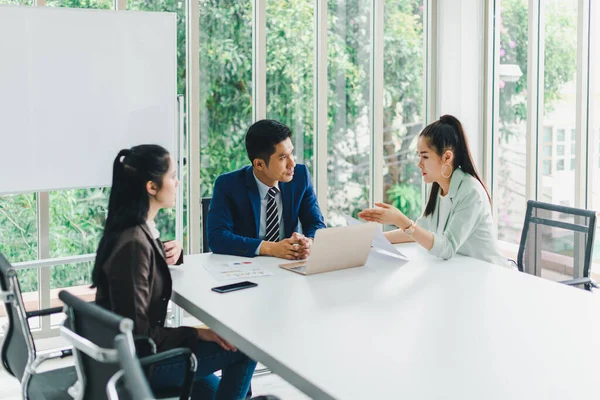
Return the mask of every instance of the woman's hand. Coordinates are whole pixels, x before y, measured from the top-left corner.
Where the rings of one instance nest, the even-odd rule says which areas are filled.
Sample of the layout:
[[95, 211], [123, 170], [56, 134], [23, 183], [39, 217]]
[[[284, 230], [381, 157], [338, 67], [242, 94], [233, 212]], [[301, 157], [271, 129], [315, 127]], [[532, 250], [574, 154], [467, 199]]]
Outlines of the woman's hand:
[[174, 265], [178, 261], [180, 256], [182, 252], [182, 244], [175, 240], [171, 240], [173, 241], [168, 241], [163, 243], [166, 255], [166, 260], [168, 265]]
[[383, 203], [374, 203], [378, 208], [365, 209], [358, 214], [359, 217], [370, 222], [375, 222], [383, 224], [392, 224], [404, 229], [409, 224], [409, 220], [400, 210], [393, 206]]
[[201, 340], [209, 342], [214, 342], [221, 346], [224, 349], [228, 351], [237, 351], [237, 348], [216, 334], [215, 332], [208, 328], [202, 327], [198, 327], [196, 328], [198, 336]]

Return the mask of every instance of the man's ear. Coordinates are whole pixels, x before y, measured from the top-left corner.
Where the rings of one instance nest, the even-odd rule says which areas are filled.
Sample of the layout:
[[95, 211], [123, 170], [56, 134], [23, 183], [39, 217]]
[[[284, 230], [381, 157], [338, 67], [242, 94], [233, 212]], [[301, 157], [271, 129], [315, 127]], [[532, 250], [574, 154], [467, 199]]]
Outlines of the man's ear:
[[259, 158], [255, 158], [253, 161], [253, 167], [258, 170], [262, 170], [261, 171], [265, 168], [266, 168], [266, 164], [265, 164], [264, 160], [263, 160]]
[[156, 196], [158, 189], [157, 185], [152, 181], [148, 181], [146, 184], [146, 189], [148, 193], [152, 196]]

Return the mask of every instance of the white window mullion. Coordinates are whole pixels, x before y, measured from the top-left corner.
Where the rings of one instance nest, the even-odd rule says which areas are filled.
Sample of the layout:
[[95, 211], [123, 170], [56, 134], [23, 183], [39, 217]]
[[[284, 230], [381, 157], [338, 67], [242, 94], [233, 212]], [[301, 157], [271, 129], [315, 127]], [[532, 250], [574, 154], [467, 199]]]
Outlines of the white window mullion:
[[538, 141], [538, 134], [543, 123], [544, 91], [544, 33], [543, 29], [544, 17], [544, 11], [539, 0], [529, 0], [528, 27], [529, 36], [528, 59], [528, 76], [527, 89], [528, 93], [527, 102], [527, 133], [526, 140], [527, 144], [526, 159], [526, 199], [538, 199], [541, 189], [541, 185], [538, 185], [538, 172], [540, 169], [541, 161], [538, 156], [542, 151], [542, 141]]
[[253, 102], [252, 121], [254, 122], [266, 118], [266, 24], [266, 0], [253, 0], [252, 43], [252, 72]]
[[[424, 35], [424, 62], [423, 75], [425, 84], [423, 100], [424, 120], [424, 126], [425, 126], [435, 121], [439, 115], [437, 104], [438, 104], [437, 93], [437, 73], [438, 19], [438, 0], [424, 0], [424, 25], [423, 29]], [[421, 186], [422, 204], [426, 204], [428, 196], [428, 186], [422, 181]]]
[[199, 13], [199, 2], [195, 0], [188, 0], [186, 5], [187, 9], [186, 16], [186, 81], [187, 129], [189, 146], [188, 151], [189, 162], [188, 177], [189, 181], [188, 202], [189, 218], [188, 222], [189, 242], [189, 254], [197, 254], [201, 252], [202, 231], [201, 226], [200, 171], [201, 160], [200, 143], [200, 59], [199, 50], [200, 42]]
[[[49, 233], [49, 192], [39, 192], [36, 194], [37, 200], [37, 217], [38, 235], [37, 239], [38, 247], [38, 259], [41, 260], [50, 258]], [[51, 272], [50, 268], [38, 268], [38, 300], [40, 309], [50, 307], [50, 286]], [[50, 316], [40, 317], [40, 323], [41, 331], [37, 335], [46, 336], [50, 330]], [[34, 0], [34, 7], [46, 7], [46, 0]]]
[[127, 6], [127, 0], [114, 0], [114, 4], [113, 5], [115, 10], [119, 11], [126, 10]]
[[425, 0], [424, 19], [424, 46], [425, 50], [424, 55], [424, 78], [425, 86], [424, 91], [425, 95], [423, 100], [424, 120], [425, 125], [433, 122], [437, 119], [438, 113], [436, 106], [437, 102], [436, 98], [437, 72], [437, 6], [438, 8], [437, 0]]
[[327, 123], [328, 111], [327, 107], [328, 99], [328, 85], [327, 64], [328, 60], [327, 47], [327, 26], [328, 10], [327, 0], [315, 0], [315, 40], [314, 63], [314, 145], [314, 184], [320, 208], [326, 221], [328, 208], [327, 201], [328, 185], [327, 178], [328, 136]]
[[589, 85], [590, 81], [590, 0], [578, 0], [577, 46], [577, 65], [576, 96], [576, 127], [575, 150], [575, 207], [581, 208], [585, 208], [591, 205], [591, 183], [589, 171], [588, 167], [590, 159], [589, 153], [593, 154], [593, 151], [588, 151], [592, 135], [589, 135], [590, 119], [589, 113], [590, 107]]
[[[37, 209], [38, 231], [38, 260], [50, 259], [49, 226], [50, 222], [49, 211], [49, 192], [39, 192], [37, 195]], [[38, 268], [38, 293], [39, 309], [50, 308], [50, 289], [51, 267]], [[41, 319], [42, 334], [46, 334], [50, 329], [50, 316], [43, 316]]]
[[[497, 183], [494, 179], [493, 171], [494, 163], [494, 149], [496, 149], [499, 143], [494, 131], [495, 127], [498, 126], [499, 116], [499, 108], [497, 99], [499, 95], [499, 86], [497, 83], [499, 78], [496, 66], [499, 65], [499, 55], [498, 51], [500, 41], [497, 28], [497, 19], [495, 18], [499, 5], [499, 0], [487, 0], [485, 5], [484, 50], [484, 112], [483, 125], [484, 129], [483, 144], [483, 180], [491, 191], [492, 198], [497, 191], [495, 187]], [[496, 202], [491, 202], [494, 207], [492, 214], [497, 222], [497, 209]]]
[[383, 121], [384, 117], [383, 112], [384, 58], [384, 20], [385, 0], [373, 0], [371, 12], [371, 46], [370, 69], [370, 117], [371, 151], [370, 176], [371, 180], [370, 195], [370, 205], [373, 206], [374, 202], [383, 202]]

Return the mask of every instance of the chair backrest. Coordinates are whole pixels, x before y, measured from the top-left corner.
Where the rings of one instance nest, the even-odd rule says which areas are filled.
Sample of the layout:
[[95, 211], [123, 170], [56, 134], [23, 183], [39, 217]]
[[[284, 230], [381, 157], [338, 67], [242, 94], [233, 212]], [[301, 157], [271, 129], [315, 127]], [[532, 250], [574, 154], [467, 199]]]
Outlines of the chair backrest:
[[[145, 375], [136, 354], [135, 346], [123, 335], [118, 335], [115, 339], [115, 347], [117, 351], [119, 359], [119, 363], [122, 369], [113, 376], [109, 382], [107, 388], [107, 397], [111, 400], [123, 399], [123, 390], [133, 400], [151, 400], [155, 399]], [[124, 382], [124, 387], [118, 388], [118, 381], [122, 379]]]
[[207, 222], [206, 224], [208, 214], [210, 207], [211, 197], [204, 197], [201, 199], [202, 213], [201, 217], [202, 219], [202, 235], [203, 233], [202, 251], [205, 253], [211, 251], [208, 244], [207, 229]]
[[21, 382], [26, 374], [26, 367], [32, 364], [35, 358], [36, 351], [32, 336], [29, 327], [20, 287], [17, 277], [17, 272], [0, 252], [0, 292], [5, 307], [9, 322], [1, 348], [1, 357], [4, 368]]
[[67, 316], [61, 329], [61, 334], [67, 338], [73, 346], [78, 376], [81, 385], [82, 397], [87, 400], [106, 399], [106, 387], [109, 380], [119, 369], [117, 352], [115, 348], [115, 338], [122, 333], [132, 341], [133, 321], [118, 315], [92, 303], [88, 303], [63, 290], [59, 294], [59, 299], [64, 302]]
[[517, 262], [520, 271], [558, 281], [574, 278], [585, 278], [590, 277], [590, 271], [596, 224], [596, 215], [594, 211], [544, 203], [531, 200], [527, 202], [527, 209], [520, 244]]

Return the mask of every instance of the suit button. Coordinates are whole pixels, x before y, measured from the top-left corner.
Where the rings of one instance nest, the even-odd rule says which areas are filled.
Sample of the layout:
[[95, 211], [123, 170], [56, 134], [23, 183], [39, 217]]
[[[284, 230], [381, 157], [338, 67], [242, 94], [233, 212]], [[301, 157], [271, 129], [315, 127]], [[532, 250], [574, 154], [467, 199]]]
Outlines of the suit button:
[[167, 299], [168, 298], [164, 297], [163, 296], [162, 301], [167, 301]]

